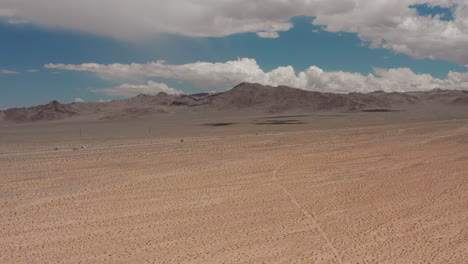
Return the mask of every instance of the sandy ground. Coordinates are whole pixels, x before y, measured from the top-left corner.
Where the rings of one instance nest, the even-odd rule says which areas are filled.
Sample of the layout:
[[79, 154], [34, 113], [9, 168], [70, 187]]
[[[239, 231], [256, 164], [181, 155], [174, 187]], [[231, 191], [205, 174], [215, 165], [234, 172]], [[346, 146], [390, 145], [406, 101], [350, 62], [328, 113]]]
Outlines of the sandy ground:
[[[415, 122], [390, 122], [392, 116], [375, 114], [371, 119], [357, 119], [339, 124], [340, 117], [317, 124], [311, 116], [305, 125], [252, 126], [252, 119], [231, 118], [247, 125], [216, 127], [199, 126], [204, 120], [187, 121], [193, 129], [189, 137], [179, 130], [153, 137], [144, 135], [121, 138], [117, 136], [54, 136], [53, 131], [59, 135], [72, 126], [67, 124], [35, 125], [36, 131], [49, 131], [50, 138], [27, 136], [20, 131], [30, 129], [32, 125], [3, 128], [4, 138], [0, 150], [0, 263], [465, 263], [468, 258], [468, 120], [441, 121], [437, 118]], [[87, 144], [86, 149], [73, 151], [70, 147]], [[60, 143], [63, 149], [53, 150]]]

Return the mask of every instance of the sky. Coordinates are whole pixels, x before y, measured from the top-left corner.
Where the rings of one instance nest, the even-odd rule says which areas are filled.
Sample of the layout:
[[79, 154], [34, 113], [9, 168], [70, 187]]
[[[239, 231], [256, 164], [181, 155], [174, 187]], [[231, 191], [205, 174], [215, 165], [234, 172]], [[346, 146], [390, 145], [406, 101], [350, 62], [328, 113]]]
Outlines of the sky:
[[255, 0], [79, 0], [0, 0], [0, 109], [44, 104], [54, 99], [64, 103], [98, 101], [126, 98], [140, 94], [209, 92], [227, 90], [244, 81], [272, 85], [286, 85], [307, 90], [338, 93], [384, 91], [414, 91], [436, 89], [468, 89], [468, 2], [459, 0]]

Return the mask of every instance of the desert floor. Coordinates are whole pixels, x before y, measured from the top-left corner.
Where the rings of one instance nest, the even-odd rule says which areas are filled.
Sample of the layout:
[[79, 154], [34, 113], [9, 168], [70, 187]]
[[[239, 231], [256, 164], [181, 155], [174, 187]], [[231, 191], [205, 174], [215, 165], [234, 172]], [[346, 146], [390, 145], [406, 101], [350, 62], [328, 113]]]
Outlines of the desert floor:
[[[181, 126], [177, 118], [153, 123], [147, 120], [129, 121], [124, 125], [115, 122], [81, 123], [57, 122], [0, 127], [0, 263], [465, 263], [468, 258], [468, 119], [460, 113], [443, 118], [435, 115], [409, 116], [402, 112], [388, 113], [364, 113], [351, 117], [346, 114], [249, 118], [245, 117], [186, 119]], [[238, 124], [222, 126], [202, 125], [212, 122], [233, 122]], [[277, 119], [288, 120], [293, 124], [264, 124]]]

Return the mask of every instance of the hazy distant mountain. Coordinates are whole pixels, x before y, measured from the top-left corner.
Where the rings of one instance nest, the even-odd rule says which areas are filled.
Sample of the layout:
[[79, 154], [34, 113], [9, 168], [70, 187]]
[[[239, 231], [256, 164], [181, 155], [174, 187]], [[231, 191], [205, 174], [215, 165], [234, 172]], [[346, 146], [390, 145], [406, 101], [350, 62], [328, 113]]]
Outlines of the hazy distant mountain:
[[3, 119], [7, 121], [20, 122], [28, 122], [48, 120], [55, 120], [62, 119], [73, 116], [78, 114], [71, 105], [67, 105], [61, 104], [56, 101], [52, 101], [45, 105], [41, 105], [28, 108], [18, 108], [8, 109], [1, 112], [3, 115]]
[[366, 94], [359, 93], [341, 94], [326, 93], [309, 91], [283, 86], [275, 87], [249, 83], [241, 83], [229, 91], [213, 94], [203, 93], [188, 95], [171, 95], [164, 93], [160, 93], [156, 96], [142, 95], [127, 99], [102, 102], [62, 104], [56, 101], [43, 105], [26, 108], [16, 108], [0, 111], [0, 119], [17, 123], [50, 120], [57, 120], [77, 116], [88, 116], [98, 119], [109, 119], [132, 118], [148, 115], [189, 111], [194, 112], [227, 111], [231, 112], [238, 111], [243, 111], [271, 113], [278, 113], [290, 111], [327, 111], [336, 110], [340, 111], [388, 108], [411, 104], [426, 103], [440, 103], [447, 104], [468, 105], [468, 91], [452, 90], [434, 90], [425, 92], [389, 93], [378, 91]]

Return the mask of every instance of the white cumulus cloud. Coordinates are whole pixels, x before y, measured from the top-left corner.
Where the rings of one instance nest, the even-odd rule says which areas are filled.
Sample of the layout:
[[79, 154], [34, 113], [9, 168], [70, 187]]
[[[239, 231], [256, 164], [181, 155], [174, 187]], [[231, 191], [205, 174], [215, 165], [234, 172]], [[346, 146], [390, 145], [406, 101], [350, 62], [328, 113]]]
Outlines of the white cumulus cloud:
[[[468, 2], [464, 0], [401, 0], [397, 1], [387, 0], [378, 1], [372, 0], [357, 0], [352, 8], [336, 14], [330, 14], [318, 15], [313, 24], [326, 26], [325, 30], [332, 32], [356, 32], [362, 40], [370, 42], [372, 47], [389, 49], [399, 53], [407, 54], [415, 58], [427, 58], [451, 61], [463, 65], [468, 63], [468, 53], [464, 52], [464, 47], [468, 45]], [[442, 21], [439, 16], [418, 16], [416, 8], [409, 8], [410, 5], [424, 3], [446, 7], [456, 6], [453, 21]]]
[[257, 35], [262, 38], [278, 38], [280, 37], [278, 33], [279, 32], [258, 32]]
[[79, 103], [81, 103], [86, 102], [81, 98], [78, 97], [74, 99], [74, 102]]
[[0, 70], [0, 74], [18, 74], [19, 72], [11, 70], [7, 70], [3, 69], [5, 70]]
[[13, 20], [8, 20], [8, 22], [6, 23], [11, 24], [25, 24], [30, 23], [30, 21], [22, 19], [11, 19]]
[[161, 92], [164, 92], [168, 94], [181, 94], [182, 92], [177, 90], [173, 88], [168, 87], [167, 84], [155, 82], [150, 80], [145, 84], [141, 85], [129, 84], [123, 84], [115, 87], [98, 89], [93, 89], [90, 91], [97, 93], [101, 93], [110, 96], [128, 97], [132, 97], [141, 94], [156, 95]]
[[[14, 17], [16, 15], [16, 11], [12, 9], [4, 8], [1, 7], [1, 5], [0, 6], [0, 17]], [[0, 2], [0, 4], [3, 3], [1, 2]]]
[[[468, 43], [468, 2], [464, 0], [312, 0], [184, 0], [79, 0], [0, 0], [0, 16], [13, 16], [45, 26], [60, 27], [114, 37], [125, 40], [133, 40], [163, 32], [198, 37], [220, 37], [236, 33], [255, 32], [261, 37], [276, 37], [279, 32], [289, 30], [293, 25], [288, 21], [295, 16], [316, 16], [315, 25], [324, 25], [323, 30], [334, 32], [355, 32], [363, 41], [370, 42], [373, 48], [381, 47], [418, 58], [442, 59], [464, 65], [468, 64], [468, 54], [466, 50]], [[416, 9], [408, 6], [424, 3], [453, 8], [454, 21], [443, 21], [437, 16], [419, 16]]]
[[[342, 93], [357, 92], [371, 92], [377, 90], [382, 90], [387, 92], [396, 91], [401, 92], [427, 90], [438, 88], [447, 89], [468, 89], [468, 73], [450, 72], [445, 79], [436, 78], [428, 74], [416, 74], [410, 68], [375, 69], [373, 74], [364, 75], [360, 73], [337, 71], [326, 71], [313, 65], [304, 71], [297, 73], [292, 66], [279, 67], [269, 72], [263, 71], [254, 59], [243, 58], [238, 60], [221, 63], [198, 62], [180, 65], [170, 65], [163, 61], [158, 61], [145, 64], [103, 64], [89, 63], [77, 65], [53, 64], [46, 64], [46, 68], [55, 69], [94, 72], [103, 79], [126, 80], [132, 80], [136, 78], [163, 78], [189, 82], [202, 89], [223, 90], [229, 89], [241, 82], [249, 82], [267, 85], [285, 85], [307, 90]], [[175, 89], [171, 90], [166, 85], [150, 81], [145, 85], [136, 85], [126, 84], [113, 88], [96, 90], [111, 95], [129, 96], [141, 93], [156, 93], [163, 91], [170, 93], [176, 93]]]

